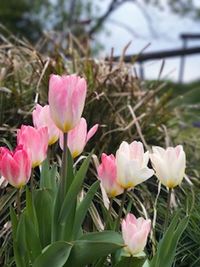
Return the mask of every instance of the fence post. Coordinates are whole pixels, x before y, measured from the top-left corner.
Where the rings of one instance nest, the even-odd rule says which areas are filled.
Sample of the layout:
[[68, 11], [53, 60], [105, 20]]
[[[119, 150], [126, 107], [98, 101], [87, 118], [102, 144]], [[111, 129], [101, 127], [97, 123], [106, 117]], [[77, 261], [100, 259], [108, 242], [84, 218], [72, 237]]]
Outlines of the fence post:
[[142, 62], [139, 62], [139, 69], [140, 79], [144, 80], [144, 67]]
[[[180, 84], [181, 83], [183, 82], [184, 72], [185, 62], [186, 58], [185, 60], [185, 55], [182, 55], [180, 61], [180, 65], [179, 76], [178, 80]], [[184, 51], [187, 47], [187, 38], [182, 37], [183, 45], [183, 46]]]

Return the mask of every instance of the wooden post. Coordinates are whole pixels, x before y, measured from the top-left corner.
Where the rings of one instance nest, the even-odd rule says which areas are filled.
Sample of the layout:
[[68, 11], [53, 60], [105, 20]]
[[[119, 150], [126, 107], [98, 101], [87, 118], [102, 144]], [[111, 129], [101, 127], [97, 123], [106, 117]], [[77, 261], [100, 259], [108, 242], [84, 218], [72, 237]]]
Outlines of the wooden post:
[[[185, 63], [186, 59], [184, 54], [183, 54], [180, 59], [180, 64], [179, 77], [178, 79], [179, 83], [183, 83], [184, 73]], [[187, 38], [182, 38], [183, 44], [183, 49], [186, 50], [187, 46]]]

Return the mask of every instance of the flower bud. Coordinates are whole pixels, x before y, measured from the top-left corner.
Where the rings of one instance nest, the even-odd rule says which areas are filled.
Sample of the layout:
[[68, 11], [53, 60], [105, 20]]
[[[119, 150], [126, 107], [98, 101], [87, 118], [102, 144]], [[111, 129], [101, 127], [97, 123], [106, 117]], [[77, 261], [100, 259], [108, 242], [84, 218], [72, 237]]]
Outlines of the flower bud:
[[99, 180], [100, 180], [102, 185], [106, 192], [109, 197], [114, 197], [123, 193], [123, 188], [118, 184], [117, 179], [117, 173], [116, 160], [114, 156], [115, 155], [106, 155], [104, 152], [101, 157], [101, 163], [98, 167], [97, 169]]
[[1, 159], [1, 171], [3, 178], [7, 180], [11, 185], [17, 188], [21, 188], [22, 187], [29, 181], [31, 173], [31, 162], [29, 157], [26, 151], [22, 146], [18, 146], [15, 150], [14, 152], [10, 151], [4, 151], [4, 153]]
[[48, 131], [47, 127], [42, 127], [38, 129], [35, 128], [31, 126], [28, 126], [22, 125], [20, 129], [17, 132], [17, 141], [18, 145], [22, 145], [23, 147], [27, 152], [31, 160], [32, 166], [33, 168], [40, 165], [45, 159], [47, 155], [48, 141]]
[[86, 87], [87, 87], [85, 79], [80, 77], [76, 75], [65, 75], [61, 76], [57, 75], [51, 75], [49, 83], [49, 98], [48, 96], [49, 101], [50, 113], [53, 120], [57, 127], [63, 132], [67, 132], [75, 127], [79, 123], [83, 110], [85, 102], [86, 94]]
[[136, 219], [134, 215], [129, 213], [126, 217], [122, 222], [122, 234], [124, 242], [126, 246], [126, 250], [133, 256], [139, 253], [143, 252], [147, 242], [147, 238], [150, 231], [151, 225], [151, 220], [147, 219], [147, 220], [141, 217], [137, 219]]

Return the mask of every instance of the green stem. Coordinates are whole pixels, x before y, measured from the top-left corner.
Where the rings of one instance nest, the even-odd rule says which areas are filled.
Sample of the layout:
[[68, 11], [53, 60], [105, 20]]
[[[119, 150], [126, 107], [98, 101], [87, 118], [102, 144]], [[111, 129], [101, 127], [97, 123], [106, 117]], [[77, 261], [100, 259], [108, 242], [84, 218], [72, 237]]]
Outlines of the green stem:
[[67, 146], [67, 137], [68, 137], [67, 133], [64, 133], [63, 136], [63, 147], [64, 145], [62, 157], [61, 176], [62, 190], [62, 197], [64, 197], [66, 191], [67, 181], [66, 175], [67, 171], [67, 155], [68, 151]]
[[30, 183], [31, 189], [31, 193], [33, 193], [34, 187], [34, 170], [32, 167], [31, 174]]
[[21, 189], [20, 187], [17, 191], [16, 200], [17, 213], [18, 215], [19, 216], [21, 212]]
[[127, 189], [125, 189], [122, 197], [120, 209], [119, 208], [119, 213], [116, 224], [116, 231], [119, 231], [120, 223], [120, 219], [121, 221], [124, 206], [126, 198], [127, 193]]
[[108, 212], [105, 224], [105, 231], [108, 227], [109, 220], [111, 217], [111, 211], [113, 202], [113, 198], [111, 198], [110, 201], [109, 205]]
[[167, 207], [165, 219], [164, 226], [164, 233], [167, 227], [169, 222], [170, 205], [171, 199], [171, 197], [172, 190], [170, 187], [169, 189], [167, 201]]

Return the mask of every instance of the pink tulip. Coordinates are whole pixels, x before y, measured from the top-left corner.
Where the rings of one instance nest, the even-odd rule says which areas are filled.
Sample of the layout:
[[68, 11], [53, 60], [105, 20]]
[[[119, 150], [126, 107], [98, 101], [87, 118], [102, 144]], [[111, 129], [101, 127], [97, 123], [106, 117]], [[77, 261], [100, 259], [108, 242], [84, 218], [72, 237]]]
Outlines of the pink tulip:
[[122, 234], [124, 242], [126, 246], [126, 250], [132, 255], [135, 255], [139, 253], [143, 252], [147, 242], [147, 238], [150, 231], [151, 225], [151, 220], [147, 219], [147, 220], [141, 217], [137, 219], [136, 219], [134, 215], [129, 213], [126, 217], [122, 222]]
[[50, 114], [49, 105], [45, 105], [43, 108], [41, 105], [37, 104], [32, 114], [34, 127], [38, 129], [39, 128], [43, 127], [47, 127], [48, 129], [48, 144], [51, 145], [55, 143], [58, 140], [60, 131], [56, 126], [51, 118]]
[[49, 83], [49, 99], [50, 113], [53, 120], [58, 128], [63, 132], [67, 132], [75, 127], [79, 123], [83, 110], [85, 102], [86, 94], [86, 87], [87, 87], [85, 79], [80, 77], [76, 75], [65, 75], [61, 76], [57, 75], [51, 75]]
[[33, 168], [40, 165], [45, 159], [47, 155], [48, 141], [48, 131], [47, 127], [42, 127], [37, 129], [31, 126], [28, 126], [22, 125], [20, 129], [17, 132], [17, 141], [18, 145], [22, 145], [29, 155], [32, 165]]
[[114, 155], [106, 155], [104, 152], [101, 157], [101, 162], [102, 162], [97, 169], [99, 180], [100, 180], [102, 185], [106, 192], [109, 197], [114, 197], [123, 193], [123, 188], [118, 184], [117, 179], [117, 172], [116, 161]]
[[[68, 132], [68, 136], [67, 143], [69, 149], [71, 153], [73, 158], [74, 158], [80, 155], [84, 149], [85, 145], [96, 132], [98, 128], [98, 124], [95, 124], [87, 133], [87, 123], [85, 119], [83, 118], [81, 118], [79, 123], [78, 124], [75, 128]], [[60, 144], [61, 149], [63, 149], [63, 132], [60, 136], [59, 142]]]
[[8, 153], [12, 154], [12, 153], [8, 148], [4, 147], [0, 147], [0, 176], [1, 174], [1, 165], [2, 159], [4, 155], [4, 154]]
[[140, 142], [134, 141], [130, 144], [126, 143], [128, 142], [123, 141], [116, 153], [117, 175], [117, 180], [120, 185], [125, 189], [130, 189], [150, 178], [154, 173], [154, 171], [147, 166], [149, 159], [149, 153], [148, 151], [144, 153], [144, 151], [143, 144]]
[[2, 158], [5, 153], [10, 153], [12, 156], [12, 152], [8, 149], [5, 147], [0, 147], [0, 188], [3, 188], [7, 186], [8, 182], [2, 175], [1, 177], [1, 166]]
[[22, 187], [29, 181], [31, 173], [31, 162], [29, 157], [26, 151], [20, 144], [15, 150], [14, 152], [8, 151], [4, 151], [3, 155], [1, 159], [1, 171], [3, 178], [7, 180], [11, 185], [17, 188], [21, 188]]

